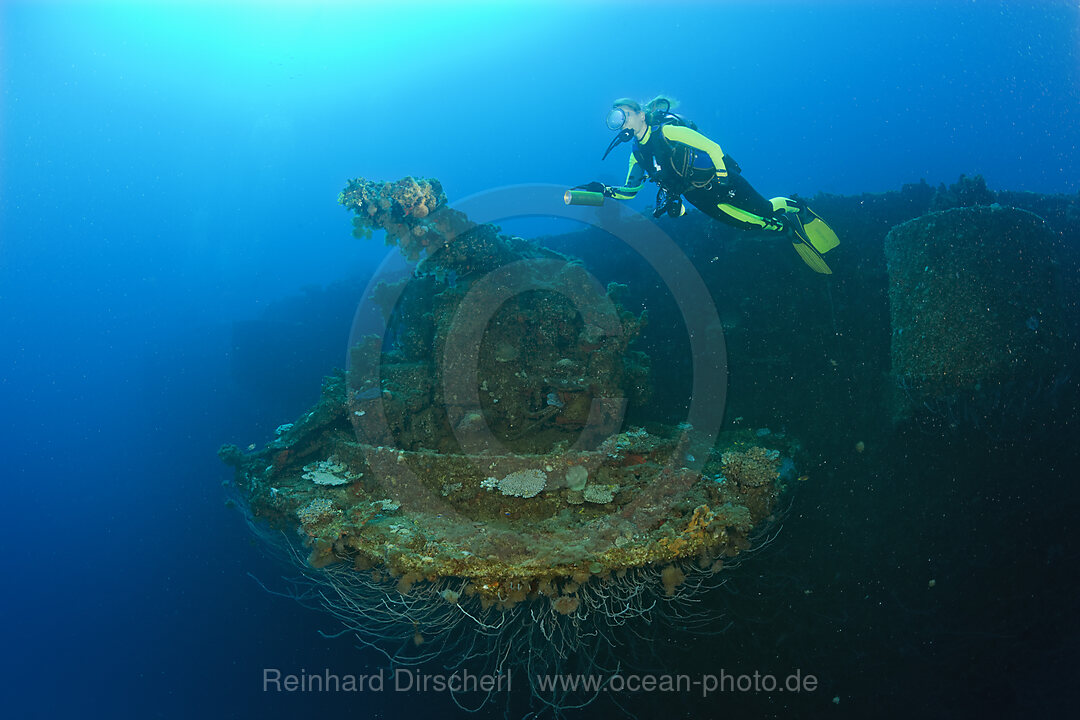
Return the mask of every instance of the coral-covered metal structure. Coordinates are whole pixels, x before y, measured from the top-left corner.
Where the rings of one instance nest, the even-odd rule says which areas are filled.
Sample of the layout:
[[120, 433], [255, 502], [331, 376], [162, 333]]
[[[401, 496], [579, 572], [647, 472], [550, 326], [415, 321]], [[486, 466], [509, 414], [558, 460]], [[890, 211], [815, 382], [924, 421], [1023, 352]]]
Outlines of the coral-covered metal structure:
[[245, 455], [232, 448], [223, 451], [255, 515], [283, 527], [298, 526], [311, 547], [310, 562], [316, 567], [347, 560], [359, 570], [383, 568], [407, 588], [418, 582], [461, 584], [457, 593], [500, 608], [544, 597], [559, 611], [587, 612], [575, 599], [580, 587], [634, 569], [691, 561], [708, 568], [748, 547], [750, 533], [771, 514], [778, 492], [782, 448], [759, 448], [747, 437], [731, 437], [704, 467], [690, 468], [689, 427], [618, 428], [625, 403], [648, 401], [648, 358], [629, 348], [645, 319], [618, 306], [618, 286], [599, 287], [580, 263], [487, 225], [477, 225], [448, 207], [439, 181], [406, 179], [391, 184], [353, 179], [338, 200], [354, 212], [359, 235], [379, 229], [411, 259], [423, 261], [400, 288], [377, 287], [388, 320], [386, 337], [365, 336], [352, 348], [349, 372], [326, 380], [319, 405], [262, 449]]
[[690, 425], [625, 426], [627, 404], [647, 405], [652, 390], [648, 357], [631, 347], [647, 318], [619, 305], [620, 285], [601, 286], [577, 260], [469, 219], [449, 206], [438, 181], [407, 178], [392, 184], [353, 179], [338, 200], [355, 214], [355, 235], [367, 238], [378, 229], [416, 265], [407, 278], [373, 284], [370, 295], [384, 322], [377, 333], [353, 333], [347, 372], [326, 378], [319, 403], [263, 447], [245, 452], [227, 445], [220, 454], [235, 470], [235, 484], [254, 523], [302, 540], [311, 582], [329, 582], [335, 591], [318, 593], [324, 605], [371, 643], [387, 637], [444, 638], [463, 622], [498, 646], [506, 636], [536, 633], [556, 657], [566, 655], [589, 628], [649, 614], [658, 602], [684, 599], [748, 547], [755, 533], [768, 523], [792, 465], [793, 444], [779, 433], [727, 432], [703, 448]]

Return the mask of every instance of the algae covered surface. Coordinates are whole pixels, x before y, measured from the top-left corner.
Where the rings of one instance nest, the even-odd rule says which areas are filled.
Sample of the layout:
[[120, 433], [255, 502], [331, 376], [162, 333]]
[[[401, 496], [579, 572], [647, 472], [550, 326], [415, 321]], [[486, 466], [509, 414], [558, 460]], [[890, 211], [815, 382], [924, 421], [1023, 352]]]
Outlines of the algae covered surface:
[[[249, 496], [254, 517], [291, 531], [299, 527], [312, 551], [308, 560], [315, 567], [347, 559], [359, 572], [382, 567], [408, 588], [415, 582], [466, 581], [464, 594], [505, 607], [524, 600], [575, 594], [578, 585], [644, 566], [689, 561], [711, 567], [749, 547], [752, 529], [769, 516], [780, 492], [781, 450], [764, 448], [746, 431], [726, 435], [721, 441], [724, 452], [699, 472], [672, 462], [686, 446], [679, 432], [669, 437], [636, 427], [612, 436], [594, 450], [551, 454], [469, 455], [368, 445], [358, 441], [350, 421], [343, 376], [326, 381], [322, 399], [312, 412], [261, 451], [245, 455], [234, 449], [225, 450], [224, 459], [237, 467], [239, 485]], [[310, 477], [310, 467], [331, 463], [342, 483], [317, 482]], [[584, 472], [588, 479], [576, 490], [569, 478]]]
[[1046, 376], [1058, 368], [1066, 339], [1059, 284], [1058, 241], [1045, 221], [1033, 212], [996, 205], [963, 207], [934, 212], [892, 228], [884, 244], [889, 273], [889, 303], [891, 312], [893, 373], [917, 395], [936, 399], [965, 394], [989, 395], [998, 387]]

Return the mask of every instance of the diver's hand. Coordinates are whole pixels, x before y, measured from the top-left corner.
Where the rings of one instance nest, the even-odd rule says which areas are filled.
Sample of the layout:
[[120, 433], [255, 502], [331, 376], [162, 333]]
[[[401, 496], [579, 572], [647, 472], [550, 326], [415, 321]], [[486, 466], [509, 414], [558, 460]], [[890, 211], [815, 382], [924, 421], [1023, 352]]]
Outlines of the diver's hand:
[[681, 217], [686, 211], [680, 195], [674, 195], [676, 196], [669, 197], [663, 209], [670, 217]]
[[611, 188], [598, 181], [594, 181], [587, 184], [579, 186], [576, 189], [584, 190], [590, 192], [600, 193], [607, 197], [614, 197]]

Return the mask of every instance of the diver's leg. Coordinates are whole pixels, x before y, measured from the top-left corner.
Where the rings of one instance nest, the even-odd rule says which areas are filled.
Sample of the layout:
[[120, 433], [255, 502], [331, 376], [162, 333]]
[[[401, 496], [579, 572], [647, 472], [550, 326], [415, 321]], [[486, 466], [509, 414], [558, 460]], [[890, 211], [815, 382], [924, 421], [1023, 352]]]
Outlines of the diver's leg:
[[720, 209], [720, 205], [722, 200], [719, 194], [710, 189], [692, 189], [685, 192], [683, 196], [685, 200], [708, 216], [723, 223], [738, 226], [744, 225]]
[[688, 191], [685, 196], [688, 201], [714, 219], [745, 229], [764, 229], [778, 232], [782, 230], [782, 224], [778, 219], [772, 203], [759, 194], [741, 175], [733, 174], [727, 185], [719, 186], [715, 183], [707, 188]]
[[[792, 241], [794, 248], [804, 262], [817, 273], [831, 274], [831, 270], [821, 254], [837, 244], [834, 233], [799, 200], [786, 198], [767, 200], [753, 189], [740, 175], [735, 175], [728, 186], [720, 189], [712, 188], [706, 191], [693, 191], [686, 193], [686, 198], [705, 213], [723, 222], [748, 229], [757, 228], [785, 235]], [[832, 235], [829, 243], [819, 242], [813, 239], [801, 219], [801, 215], [807, 216], [807, 223], [812, 219]]]
[[772, 203], [755, 190], [741, 174], [732, 174], [728, 186], [722, 194], [728, 198], [725, 202], [737, 208], [747, 211], [763, 218], [772, 218], [775, 213]]

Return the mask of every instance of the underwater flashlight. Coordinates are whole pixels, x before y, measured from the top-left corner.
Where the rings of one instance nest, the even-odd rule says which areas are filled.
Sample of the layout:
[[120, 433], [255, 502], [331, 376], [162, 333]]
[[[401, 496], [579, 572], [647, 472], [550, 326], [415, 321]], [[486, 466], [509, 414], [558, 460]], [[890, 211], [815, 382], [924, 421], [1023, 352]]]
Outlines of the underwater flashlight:
[[571, 189], [566, 191], [564, 195], [564, 202], [568, 205], [602, 206], [605, 195], [601, 192], [595, 192]]

